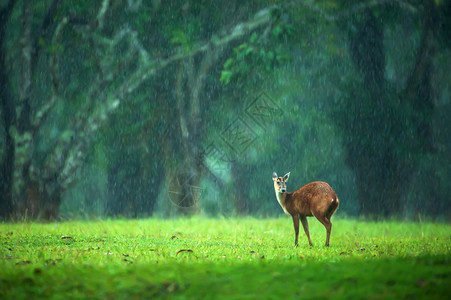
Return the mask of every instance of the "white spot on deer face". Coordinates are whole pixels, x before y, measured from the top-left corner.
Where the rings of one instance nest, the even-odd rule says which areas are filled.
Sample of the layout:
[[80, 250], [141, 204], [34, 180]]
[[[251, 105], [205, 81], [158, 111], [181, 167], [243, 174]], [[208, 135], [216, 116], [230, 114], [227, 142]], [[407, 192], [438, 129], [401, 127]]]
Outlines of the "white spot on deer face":
[[278, 192], [282, 193], [286, 192], [286, 185], [285, 181], [282, 180], [282, 178], [278, 178], [276, 182], [275, 181], [275, 186]]

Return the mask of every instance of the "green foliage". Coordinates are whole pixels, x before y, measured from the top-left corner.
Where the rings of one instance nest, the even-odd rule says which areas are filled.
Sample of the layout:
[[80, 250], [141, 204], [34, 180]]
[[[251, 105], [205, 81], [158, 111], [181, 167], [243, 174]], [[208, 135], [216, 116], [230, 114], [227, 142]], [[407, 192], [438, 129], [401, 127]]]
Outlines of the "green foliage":
[[427, 299], [445, 297], [449, 292], [450, 268], [449, 225], [425, 223], [400, 223], [392, 222], [376, 223], [339, 219], [335, 219], [330, 248], [322, 246], [326, 233], [320, 223], [310, 219], [311, 236], [315, 246], [309, 248], [303, 235], [298, 249], [293, 246], [293, 229], [289, 218], [261, 220], [246, 219], [213, 220], [194, 218], [196, 219], [77, 222], [42, 224], [0, 224], [0, 257], [2, 265], [0, 272], [0, 298], [5, 299], [25, 299], [43, 297], [54, 299], [88, 298], [92, 299], [119, 298], [136, 299], [149, 298], [208, 298], [225, 299], [246, 297], [264, 299], [287, 297], [355, 299], [375, 297]]
[[254, 69], [260, 69], [268, 73], [278, 66], [282, 65], [288, 62], [290, 58], [285, 45], [280, 42], [285, 41], [294, 33], [292, 25], [280, 23], [272, 28], [269, 38], [267, 32], [260, 33], [256, 32], [252, 33], [248, 41], [239, 45], [233, 49], [233, 55], [225, 61], [219, 81], [225, 84], [229, 84], [234, 77], [236, 79], [244, 77], [251, 72], [259, 72]]
[[188, 52], [190, 48], [190, 40], [188, 36], [186, 35], [184, 31], [180, 29], [177, 29], [172, 32], [172, 36], [170, 40], [171, 43], [177, 45], [177, 44], [181, 45], [186, 52]]

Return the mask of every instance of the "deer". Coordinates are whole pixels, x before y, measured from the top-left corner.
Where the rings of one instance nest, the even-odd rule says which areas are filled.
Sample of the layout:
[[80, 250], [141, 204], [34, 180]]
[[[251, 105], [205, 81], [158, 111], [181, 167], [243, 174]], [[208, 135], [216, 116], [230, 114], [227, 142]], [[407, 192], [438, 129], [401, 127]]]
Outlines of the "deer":
[[332, 226], [330, 219], [338, 208], [339, 204], [339, 200], [335, 192], [328, 183], [320, 181], [311, 182], [293, 192], [289, 193], [287, 191], [286, 183], [290, 175], [290, 172], [281, 177], [277, 176], [276, 172], [273, 172], [274, 187], [277, 200], [284, 212], [292, 217], [295, 233], [295, 247], [298, 247], [299, 223], [299, 219], [302, 224], [310, 245], [313, 246], [309, 233], [307, 217], [314, 216], [317, 220], [323, 224], [326, 229], [326, 241], [325, 246], [329, 246], [330, 235]]

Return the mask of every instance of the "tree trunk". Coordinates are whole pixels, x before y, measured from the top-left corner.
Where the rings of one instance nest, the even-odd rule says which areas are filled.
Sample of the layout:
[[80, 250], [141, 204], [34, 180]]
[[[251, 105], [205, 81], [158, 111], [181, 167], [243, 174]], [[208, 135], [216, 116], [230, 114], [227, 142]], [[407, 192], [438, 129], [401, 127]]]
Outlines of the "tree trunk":
[[0, 100], [2, 124], [4, 131], [2, 134], [4, 135], [4, 149], [0, 153], [0, 219], [7, 219], [11, 217], [13, 212], [13, 196], [12, 191], [15, 154], [15, 146], [13, 138], [9, 130], [16, 121], [15, 118], [16, 114], [14, 104], [11, 95], [9, 79], [6, 66], [6, 55], [5, 36], [6, 26], [16, 1], [10, 0], [6, 6], [0, 11]]
[[[380, 215], [386, 217], [393, 214], [400, 214], [400, 195], [402, 190], [403, 182], [399, 182], [398, 171], [401, 163], [393, 153], [393, 144], [389, 138], [396, 133], [394, 120], [390, 107], [390, 96], [387, 92], [385, 81], [385, 54], [383, 42], [383, 31], [379, 23], [370, 9], [366, 9], [362, 20], [357, 22], [357, 32], [350, 35], [350, 51], [352, 59], [363, 78], [363, 87], [365, 91], [362, 99], [351, 99], [353, 124], [348, 124], [349, 133], [347, 146], [348, 150], [348, 163], [358, 176], [358, 195], [360, 207], [360, 213], [366, 215]], [[353, 139], [354, 136], [358, 136], [360, 141]]]
[[[424, 5], [421, 42], [413, 69], [407, 81], [402, 100], [413, 108], [412, 123], [414, 124], [412, 140], [412, 148], [417, 154], [420, 153], [424, 158], [429, 153], [433, 153], [437, 150], [434, 144], [434, 138], [431, 121], [435, 108], [434, 99], [435, 97], [432, 82], [432, 77], [434, 73], [434, 60], [436, 44], [435, 36], [439, 31], [439, 24], [443, 24], [445, 20], [440, 20], [437, 4], [433, 1], [423, 0], [423, 7]], [[441, 200], [438, 184], [439, 180], [435, 179], [437, 173], [433, 173], [433, 175], [424, 177], [424, 183], [427, 195], [426, 199], [417, 199], [414, 201], [425, 202], [422, 206], [424, 212], [433, 216], [437, 216], [441, 213], [440, 208], [446, 206], [446, 200]], [[418, 161], [409, 160], [408, 162], [412, 168], [418, 164]]]
[[[400, 202], [405, 190], [411, 180], [411, 176], [417, 164], [409, 159], [433, 149], [430, 119], [434, 107], [431, 80], [433, 55], [434, 51], [433, 35], [436, 30], [436, 4], [432, 1], [425, 1], [423, 16], [423, 35], [415, 64], [405, 90], [401, 96], [396, 95], [388, 91], [385, 81], [385, 64], [382, 28], [370, 9], [366, 9], [363, 19], [354, 23], [358, 28], [356, 32], [350, 34], [350, 51], [352, 59], [363, 79], [364, 94], [357, 99], [350, 100], [352, 121], [346, 125], [348, 133], [347, 142], [348, 162], [352, 169], [356, 172], [358, 180], [358, 195], [360, 206], [360, 212], [365, 215], [380, 215], [386, 217], [392, 215], [398, 215], [403, 213]], [[400, 107], [395, 104], [399, 98], [413, 108], [413, 113], [407, 116], [410, 120], [398, 120]], [[416, 133], [410, 134], [412, 128], [405, 124], [416, 123]], [[404, 144], [404, 152], [399, 153], [399, 147]], [[360, 141], [354, 140], [355, 135]]]

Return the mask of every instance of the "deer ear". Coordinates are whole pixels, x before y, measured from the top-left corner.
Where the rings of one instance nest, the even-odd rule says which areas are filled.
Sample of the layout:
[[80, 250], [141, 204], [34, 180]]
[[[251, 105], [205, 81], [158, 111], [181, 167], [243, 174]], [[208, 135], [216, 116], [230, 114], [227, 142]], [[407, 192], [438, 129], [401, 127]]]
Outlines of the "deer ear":
[[277, 177], [278, 177], [276, 172], [273, 172], [273, 179], [277, 179]]
[[285, 180], [283, 181], [287, 181], [290, 175], [290, 172], [288, 172], [288, 173], [284, 175], [283, 179]]

